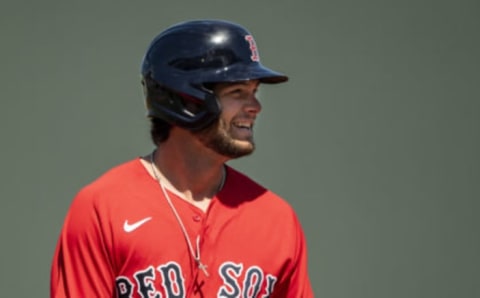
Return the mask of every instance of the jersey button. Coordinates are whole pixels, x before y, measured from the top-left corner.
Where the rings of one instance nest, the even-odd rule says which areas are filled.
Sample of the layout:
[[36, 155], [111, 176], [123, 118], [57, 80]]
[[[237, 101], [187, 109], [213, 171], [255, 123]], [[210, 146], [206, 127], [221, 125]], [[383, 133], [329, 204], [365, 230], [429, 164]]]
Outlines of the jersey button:
[[193, 216], [193, 220], [196, 222], [200, 222], [202, 219], [203, 218], [199, 215], [197, 214]]

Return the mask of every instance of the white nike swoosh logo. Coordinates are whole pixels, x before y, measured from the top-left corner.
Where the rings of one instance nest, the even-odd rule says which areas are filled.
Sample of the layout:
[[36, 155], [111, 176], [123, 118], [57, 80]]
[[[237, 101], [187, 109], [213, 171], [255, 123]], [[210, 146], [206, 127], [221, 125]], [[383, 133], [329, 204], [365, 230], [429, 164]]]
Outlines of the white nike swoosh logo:
[[142, 225], [153, 218], [149, 217], [148, 217], [136, 222], [135, 222], [131, 224], [128, 223], [128, 220], [125, 221], [123, 227], [124, 231], [128, 233], [133, 231], [135, 230]]

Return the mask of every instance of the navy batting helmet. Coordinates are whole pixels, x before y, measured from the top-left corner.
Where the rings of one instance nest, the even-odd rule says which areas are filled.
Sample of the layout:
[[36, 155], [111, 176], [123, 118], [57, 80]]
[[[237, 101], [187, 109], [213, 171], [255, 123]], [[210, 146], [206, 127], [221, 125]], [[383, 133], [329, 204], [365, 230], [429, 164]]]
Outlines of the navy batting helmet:
[[[150, 44], [143, 59], [141, 72], [144, 80], [152, 81], [170, 92], [170, 100], [160, 100], [155, 97], [147, 96], [146, 103], [149, 117], [162, 119], [171, 124], [194, 130], [203, 128], [217, 119], [220, 113], [220, 106], [209, 85], [213, 83], [242, 81], [256, 79], [264, 83], [279, 83], [287, 81], [289, 77], [265, 67], [261, 64], [256, 44], [251, 34], [244, 28], [237, 24], [220, 20], [195, 20], [180, 23], [168, 28], [157, 36]], [[195, 109], [190, 108], [189, 102], [194, 103]]]

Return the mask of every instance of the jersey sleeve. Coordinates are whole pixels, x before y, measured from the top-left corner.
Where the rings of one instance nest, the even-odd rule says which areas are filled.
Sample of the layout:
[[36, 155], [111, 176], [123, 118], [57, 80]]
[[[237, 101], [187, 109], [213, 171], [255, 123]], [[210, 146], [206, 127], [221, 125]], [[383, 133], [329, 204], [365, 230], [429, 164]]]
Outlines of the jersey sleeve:
[[114, 275], [110, 258], [109, 247], [106, 229], [102, 224], [99, 209], [95, 203], [95, 197], [90, 192], [83, 190], [74, 199], [66, 216], [62, 230], [55, 251], [51, 269], [50, 284], [50, 297], [54, 298], [71, 297], [111, 297], [115, 296], [114, 283]]
[[295, 242], [293, 256], [288, 269], [288, 274], [283, 280], [278, 290], [273, 293], [272, 298], [290, 297], [301, 298], [313, 298], [314, 294], [311, 285], [308, 272], [307, 247], [306, 239], [301, 225], [295, 213], [293, 213], [293, 225], [292, 229], [294, 234], [292, 238]]

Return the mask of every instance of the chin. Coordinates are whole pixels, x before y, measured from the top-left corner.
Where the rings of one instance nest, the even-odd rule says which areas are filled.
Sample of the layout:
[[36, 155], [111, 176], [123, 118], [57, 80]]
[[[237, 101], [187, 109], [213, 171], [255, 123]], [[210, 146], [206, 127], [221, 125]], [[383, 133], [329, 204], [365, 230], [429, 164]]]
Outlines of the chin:
[[233, 140], [230, 145], [228, 149], [224, 151], [224, 154], [230, 157], [234, 158], [238, 158], [244, 156], [249, 155], [253, 153], [255, 149], [255, 143], [249, 140]]
[[239, 151], [246, 151], [246, 152], [255, 150], [255, 144], [254, 146], [253, 142], [247, 141], [236, 141], [235, 140], [234, 145], [238, 150]]
[[250, 140], [243, 140], [236, 139], [232, 140], [232, 145], [236, 147], [244, 149], [251, 148], [253, 149], [255, 146], [253, 141], [249, 139]]
[[255, 145], [252, 141], [244, 140], [234, 140], [230, 139], [229, 141], [215, 143], [211, 148], [219, 154], [233, 159], [239, 158], [245, 156], [252, 154], [255, 149]]

